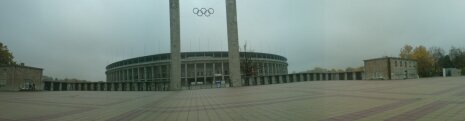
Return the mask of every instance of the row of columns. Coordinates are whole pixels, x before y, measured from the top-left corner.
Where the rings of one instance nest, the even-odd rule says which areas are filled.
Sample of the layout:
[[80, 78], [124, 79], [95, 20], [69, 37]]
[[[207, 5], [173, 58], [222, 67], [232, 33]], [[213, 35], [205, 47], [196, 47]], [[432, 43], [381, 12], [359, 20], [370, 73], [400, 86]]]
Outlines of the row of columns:
[[[106, 72], [108, 82], [136, 81], [144, 81], [161, 80], [163, 81], [169, 79], [167, 72], [169, 71], [168, 65], [140, 65], [142, 66], [130, 67], [122, 69], [113, 70]], [[197, 78], [199, 75], [196, 73], [200, 71], [204, 73], [203, 76], [208, 77], [207, 73], [212, 73], [211, 77], [213, 74], [230, 75], [224, 71], [228, 71], [228, 69], [224, 67], [225, 63], [227, 65], [229, 63], [220, 61], [221, 62], [214, 62], [192, 63], [186, 63], [181, 65], [183, 73], [182, 76], [184, 78], [189, 77], [187, 73], [193, 73], [195, 74], [189, 78]], [[275, 63], [264, 61], [257, 63], [264, 66], [259, 66], [258, 75], [261, 76], [271, 75], [286, 74], [287, 72], [287, 65], [284, 63]], [[194, 65], [193, 70], [187, 68], [191, 65]], [[219, 70], [214, 66], [218, 64], [221, 68]], [[213, 65], [209, 67], [206, 66], [209, 64]], [[197, 68], [202, 68], [201, 71]], [[198, 64], [202, 65], [199, 67]]]
[[267, 76], [263, 76], [249, 77], [248, 82], [247, 79], [243, 79], [243, 84], [246, 85], [266, 85], [271, 84], [288, 83], [306, 81], [311, 81], [332, 80], [363, 80], [363, 73], [361, 72], [342, 72], [340, 73], [305, 73], [291, 74], [283, 75]]
[[150, 66], [144, 65], [144, 67], [135, 67], [123, 69], [119, 69], [115, 71], [110, 71], [106, 72], [107, 77], [107, 81], [111, 82], [126, 81], [152, 80], [161, 79], [168, 79], [168, 69], [169, 71], [168, 65], [156, 65]]
[[[170, 83], [166, 81], [167, 82], [85, 82], [79, 83], [46, 81], [44, 85], [44, 90], [53, 91], [168, 91], [169, 89]], [[306, 81], [334, 80], [362, 80], [363, 76], [362, 72], [343, 72], [339, 73], [303, 73], [282, 75], [268, 76], [263, 76], [249, 77], [248, 81], [243, 80], [242, 85], [263, 85], [284, 83], [288, 83]]]
[[168, 91], [169, 83], [170, 82], [115, 82], [109, 83], [103, 82], [93, 83], [85, 82], [81, 83], [61, 82], [44, 82], [44, 90], [51, 91]]

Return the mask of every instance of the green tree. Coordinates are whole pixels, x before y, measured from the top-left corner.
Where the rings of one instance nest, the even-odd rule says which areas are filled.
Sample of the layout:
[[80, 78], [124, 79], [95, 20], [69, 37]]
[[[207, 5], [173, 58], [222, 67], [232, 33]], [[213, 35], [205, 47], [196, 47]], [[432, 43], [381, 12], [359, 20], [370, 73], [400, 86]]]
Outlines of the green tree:
[[449, 56], [450, 55], [447, 55], [445, 56], [439, 60], [439, 65], [440, 63], [441, 67], [446, 68], [454, 68], [454, 66]]
[[9, 51], [7, 46], [0, 42], [0, 65], [11, 65], [16, 63], [13, 61], [14, 57], [12, 53], [10, 52]]

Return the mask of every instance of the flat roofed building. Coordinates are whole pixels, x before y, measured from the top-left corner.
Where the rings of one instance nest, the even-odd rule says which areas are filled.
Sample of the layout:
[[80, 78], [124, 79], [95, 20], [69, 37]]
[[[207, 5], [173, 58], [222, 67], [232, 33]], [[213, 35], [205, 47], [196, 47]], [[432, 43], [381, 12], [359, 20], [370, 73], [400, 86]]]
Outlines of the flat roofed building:
[[380, 79], [390, 80], [405, 79], [418, 78], [417, 67], [417, 63], [415, 60], [398, 58], [394, 57], [383, 57], [381, 58], [376, 58], [372, 59], [364, 60], [365, 78], [369, 80]]
[[34, 67], [24, 66], [23, 64], [21, 65], [10, 65], [0, 66], [0, 91], [13, 91], [28, 90], [32, 91], [33, 90], [42, 90], [43, 86], [42, 79], [42, 75], [43, 69]]

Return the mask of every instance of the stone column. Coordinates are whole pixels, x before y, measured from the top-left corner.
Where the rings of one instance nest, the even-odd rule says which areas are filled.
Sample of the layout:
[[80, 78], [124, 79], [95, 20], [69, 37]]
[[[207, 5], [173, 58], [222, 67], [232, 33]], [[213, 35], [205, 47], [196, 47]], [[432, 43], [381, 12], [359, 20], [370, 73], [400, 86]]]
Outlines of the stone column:
[[197, 88], [197, 75], [198, 77], [197, 72], [198, 74], [197, 69], [197, 63], [194, 63], [194, 80], [195, 84], [194, 84]]
[[243, 85], [241, 83], [240, 68], [239, 47], [238, 36], [237, 16], [236, 5], [236, 0], [226, 0], [226, 4], [227, 24], [228, 41], [229, 69], [229, 75], [232, 85], [230, 86], [234, 87], [238, 87]]
[[252, 85], [258, 85], [258, 82], [257, 82], [255, 77], [251, 77], [250, 79], [252, 83]]
[[221, 62], [221, 80], [224, 81], [225, 81], [224, 74], [225, 76], [224, 69], [224, 62]]
[[270, 81], [269, 78], [271, 76], [264, 76], [264, 79], [265, 83], [263, 84], [267, 85], [271, 83], [268, 82]]
[[206, 67], [207, 64], [206, 63], [202, 63], [203, 65], [203, 76], [202, 74], [203, 78], [203, 85], [205, 88], [206, 84], [207, 78], [206, 80], [207, 72], [207, 68], [206, 70], [207, 66]]
[[331, 76], [331, 74], [329, 73], [324, 74], [326, 75], [326, 80], [329, 80], [329, 76]]
[[353, 80], [357, 80], [356, 77], [356, 73], [354, 72], [352, 72], [353, 76], [352, 74], [353, 78]]
[[62, 91], [62, 85], [63, 85], [60, 81], [58, 84], [58, 90], [56, 91]]
[[179, 0], [171, 0], [169, 1], [170, 7], [170, 29], [171, 49], [171, 56], [170, 81], [170, 85], [169, 89], [173, 91], [182, 89], [180, 88], [181, 78], [181, 64], [180, 43], [180, 17]]

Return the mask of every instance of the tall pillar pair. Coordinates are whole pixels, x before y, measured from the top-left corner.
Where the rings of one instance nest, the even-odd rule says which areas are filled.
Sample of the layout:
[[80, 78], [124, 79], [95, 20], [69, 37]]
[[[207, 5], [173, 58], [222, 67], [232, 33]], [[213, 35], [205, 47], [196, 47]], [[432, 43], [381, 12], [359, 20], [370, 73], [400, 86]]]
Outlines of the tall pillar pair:
[[[225, 0], [226, 4], [227, 24], [228, 42], [229, 68], [229, 76], [233, 87], [238, 87], [243, 85], [241, 83], [240, 68], [239, 47], [238, 40], [237, 13], [236, 8], [236, 0]], [[180, 13], [179, 0], [169, 0], [170, 8], [170, 28], [171, 50], [170, 87], [169, 88], [174, 91], [181, 89], [181, 56], [180, 49], [181, 51], [180, 38]]]

